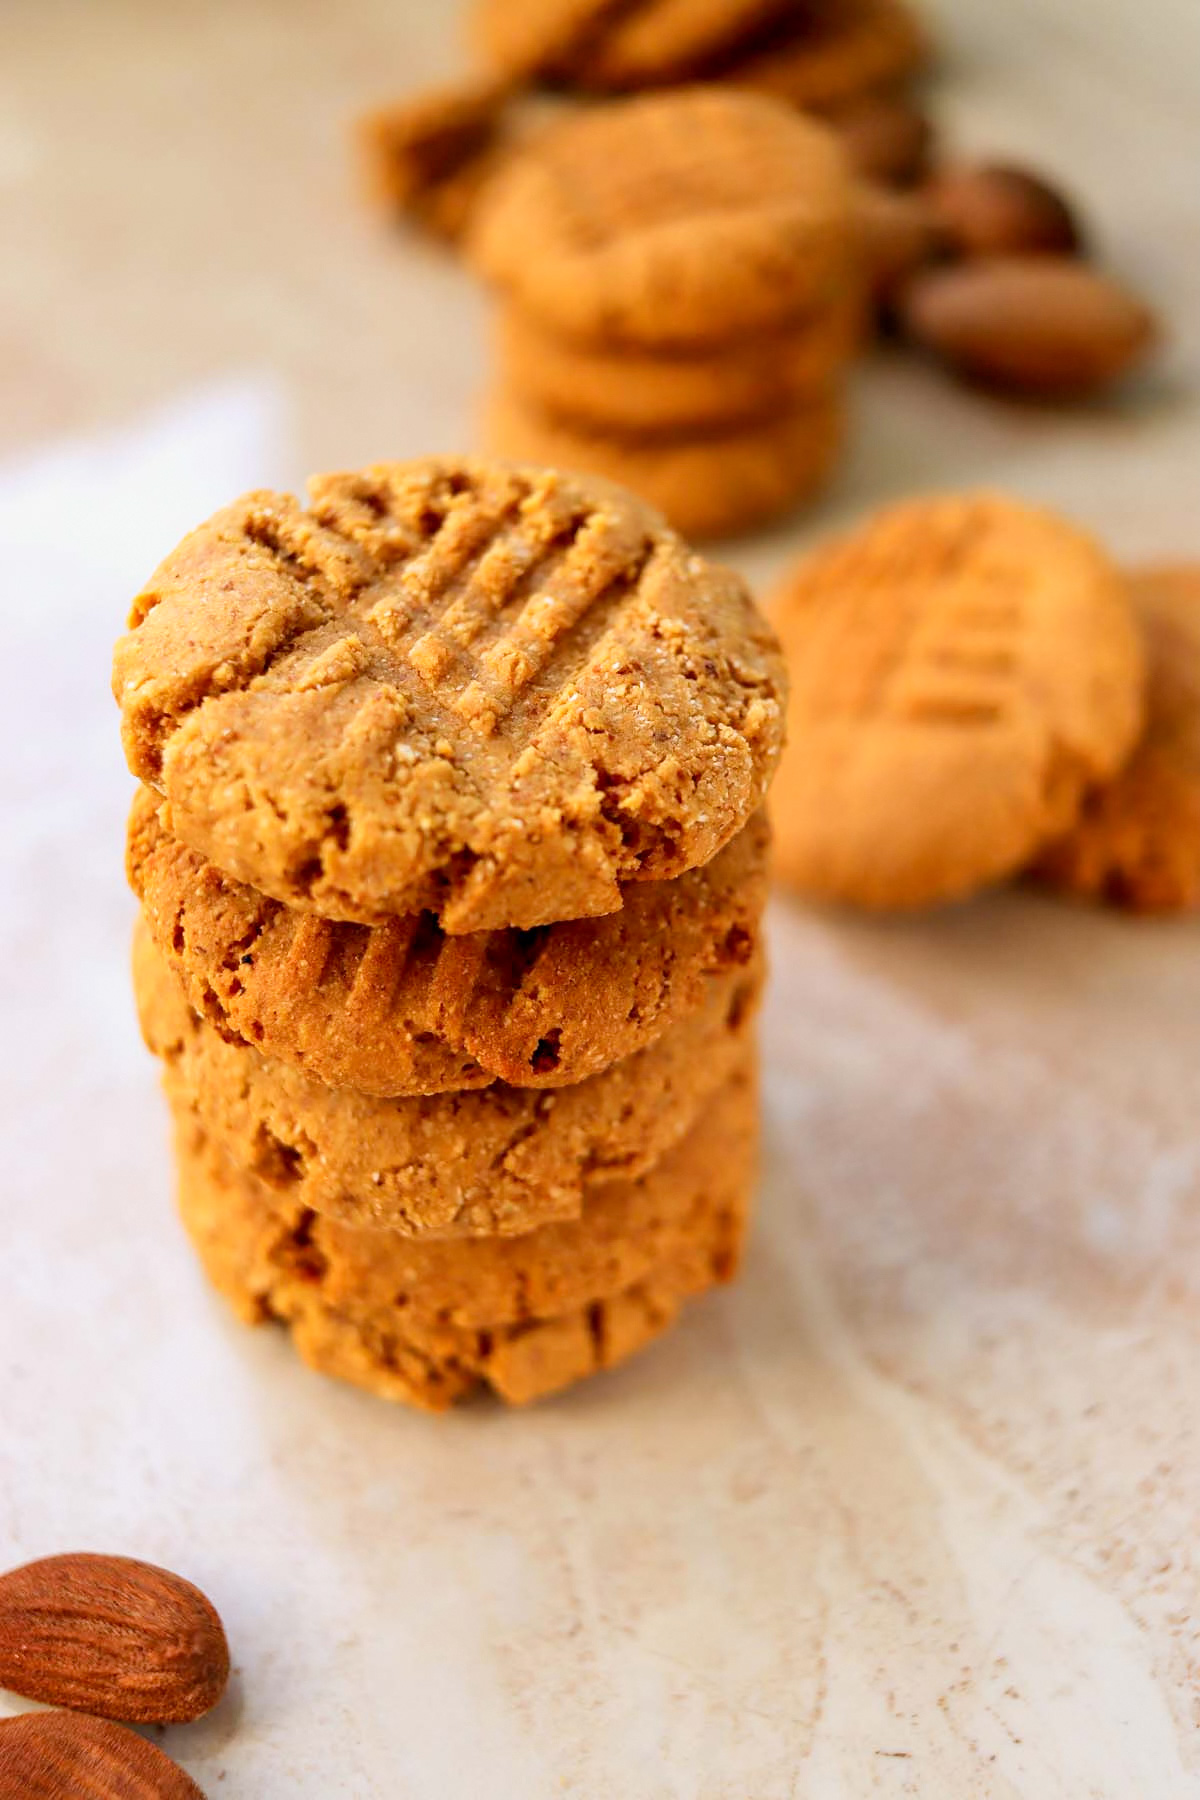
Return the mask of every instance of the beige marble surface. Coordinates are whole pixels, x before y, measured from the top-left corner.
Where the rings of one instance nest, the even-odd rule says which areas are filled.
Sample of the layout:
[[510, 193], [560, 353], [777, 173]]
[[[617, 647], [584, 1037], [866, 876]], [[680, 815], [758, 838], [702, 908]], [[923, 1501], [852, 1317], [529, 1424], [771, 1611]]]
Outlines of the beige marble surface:
[[[686, 1799], [1181, 1800], [1200, 1793], [1200, 1401], [1200, 933], [1194, 923], [1132, 924], [1009, 893], [921, 922], [859, 923], [778, 905], [766, 1037], [768, 1158], [760, 1227], [743, 1281], [638, 1365], [525, 1416], [483, 1409], [440, 1423], [398, 1414], [304, 1373], [275, 1336], [242, 1333], [206, 1294], [172, 1220], [161, 1113], [128, 1003], [119, 838], [127, 789], [105, 686], [108, 647], [129, 592], [181, 530], [238, 488], [334, 464], [464, 443], [486, 354], [481, 299], [456, 269], [387, 233], [354, 203], [342, 123], [356, 104], [453, 65], [453, 8], [424, 0], [212, 0], [207, 6], [7, 0], [0, 79], [0, 468], [3, 1030], [0, 1093], [6, 1197], [0, 1336], [0, 1564], [68, 1545], [127, 1549], [180, 1567], [210, 1588], [228, 1618], [239, 1674], [211, 1720], [166, 1739], [211, 1795]], [[864, 371], [855, 452], [824, 516], [730, 553], [757, 580], [830, 519], [907, 486], [993, 482], [1066, 505], [1131, 554], [1199, 551], [1200, 8], [1172, 0], [942, 0], [947, 66], [936, 108], [962, 143], [1040, 157], [1084, 198], [1111, 257], [1161, 301], [1176, 338], [1156, 380], [1122, 407], [1063, 416], [980, 401], [901, 361]]]

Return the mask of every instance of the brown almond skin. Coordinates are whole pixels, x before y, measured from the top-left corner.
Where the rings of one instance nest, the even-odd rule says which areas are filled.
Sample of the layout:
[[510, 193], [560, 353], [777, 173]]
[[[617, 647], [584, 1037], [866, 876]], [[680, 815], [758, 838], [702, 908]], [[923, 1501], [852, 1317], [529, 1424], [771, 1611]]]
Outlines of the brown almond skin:
[[182, 1722], [197, 1719], [217, 1702], [229, 1677], [229, 1651], [220, 1618], [206, 1597], [184, 1578], [146, 1563], [122, 1557], [78, 1553], [48, 1557], [0, 1575], [0, 1686], [46, 1704], [133, 1722]]
[[1039, 176], [1016, 166], [996, 164], [945, 166], [924, 185], [923, 193], [947, 251], [965, 258], [1042, 254], [1065, 255], [1079, 254], [1083, 247], [1083, 235], [1075, 214], [1063, 196]]
[[929, 118], [904, 99], [881, 96], [863, 100], [829, 118], [829, 123], [840, 139], [853, 172], [859, 177], [891, 186], [906, 186], [918, 180], [928, 167], [933, 143], [933, 129]]
[[0, 1722], [0, 1800], [127, 1800], [205, 1800], [201, 1790], [184, 1771], [155, 1746], [124, 1727], [102, 1720], [64, 1712], [29, 1714]]
[[1142, 302], [1110, 279], [1071, 258], [1014, 257], [931, 269], [914, 277], [898, 302], [902, 327], [912, 339], [972, 380], [1033, 396], [1083, 397], [1115, 382], [1144, 358], [1158, 336], [1155, 318]]

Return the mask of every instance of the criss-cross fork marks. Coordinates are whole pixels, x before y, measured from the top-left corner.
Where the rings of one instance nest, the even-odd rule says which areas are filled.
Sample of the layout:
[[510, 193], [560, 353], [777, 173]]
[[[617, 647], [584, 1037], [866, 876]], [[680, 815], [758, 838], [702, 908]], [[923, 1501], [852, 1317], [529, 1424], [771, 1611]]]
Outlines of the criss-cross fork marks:
[[969, 514], [965, 514], [960, 527], [935, 546], [924, 543], [917, 561], [909, 534], [899, 533], [894, 544], [873, 543], [869, 562], [851, 550], [844, 558], [832, 558], [810, 594], [812, 665], [821, 671], [823, 685], [813, 699], [823, 712], [873, 720], [958, 729], [996, 724], [1010, 710], [1019, 679], [1026, 610], [1009, 574], [991, 581], [971, 562], [976, 540]]
[[539, 581], [531, 569], [521, 582], [525, 597], [509, 629], [491, 641], [479, 655], [476, 670], [455, 699], [455, 711], [475, 730], [488, 736], [518, 700], [523, 697], [596, 604], [605, 596], [625, 592], [641, 569], [644, 551], [630, 564], [628, 530], [620, 521], [603, 514], [592, 514]]
[[966, 600], [956, 599], [932, 608], [911, 641], [909, 657], [893, 685], [888, 705], [896, 716], [929, 725], [979, 727], [998, 723], [1010, 708], [1020, 667], [1020, 639], [1023, 628], [1023, 612], [1015, 596]]
[[339, 607], [363, 586], [367, 573], [354, 547], [335, 533], [321, 528], [312, 518], [300, 511], [255, 504], [248, 510], [243, 526], [245, 538], [270, 556], [280, 569], [302, 585], [327, 619], [335, 617]]
[[447, 494], [426, 540], [410, 555], [412, 520], [401, 519], [399, 533], [387, 536], [385, 495], [340, 497], [337, 506], [324, 508], [325, 526], [354, 539], [376, 564], [372, 577], [355, 594], [350, 610], [417, 674], [429, 696], [480, 736], [489, 736], [559, 653], [598, 601], [626, 591], [639, 575], [649, 547], [645, 527], [619, 509], [592, 508], [573, 495], [513, 473], [494, 480], [484, 491], [461, 486]]
[[[156, 779], [165, 740], [188, 713], [239, 686], [303, 693], [362, 684], [364, 725], [374, 731], [389, 688], [397, 718], [415, 701], [452, 750], [467, 737], [486, 740], [516, 707], [524, 720], [552, 703], [623, 599], [635, 591], [657, 540], [653, 526], [635, 505], [593, 500], [575, 484], [549, 474], [450, 465], [413, 470], [401, 466], [316, 480], [308, 510], [286, 495], [253, 494], [218, 524], [207, 550], [205, 577], [216, 590], [240, 597], [245, 634], [198, 683], [183, 669], [175, 690], [141, 726], [146, 743], [140, 774]], [[163, 594], [148, 588], [143, 611], [148, 619]], [[168, 562], [161, 586], [178, 579]]]

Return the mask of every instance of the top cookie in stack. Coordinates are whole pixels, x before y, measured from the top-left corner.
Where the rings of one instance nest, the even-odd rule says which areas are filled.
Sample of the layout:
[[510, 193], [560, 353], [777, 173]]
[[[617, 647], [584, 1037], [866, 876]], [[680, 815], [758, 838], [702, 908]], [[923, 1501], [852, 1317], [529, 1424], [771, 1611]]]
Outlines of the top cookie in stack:
[[752, 1032], [768, 849], [761, 804], [782, 743], [783, 672], [774, 639], [736, 578], [703, 562], [631, 496], [542, 472], [441, 459], [316, 480], [308, 507], [281, 495], [249, 495], [185, 540], [137, 600], [114, 670], [129, 761], [144, 783], [131, 815], [128, 871], [143, 906], [134, 975], [145, 1038], [161, 1060], [178, 1128], [183, 1216], [212, 1277], [246, 1317], [284, 1319], [308, 1361], [393, 1397], [436, 1408], [482, 1384], [524, 1401], [619, 1359], [668, 1324], [686, 1297], [733, 1273], [747, 1210], [756, 1142]]
[[776, 94], [805, 109], [831, 111], [900, 85], [917, 71], [928, 57], [924, 33], [904, 0], [531, 0], [477, 0], [473, 23], [477, 49], [488, 65], [514, 81], [540, 80], [585, 90], [621, 91], [699, 81], [723, 81]]
[[714, 87], [639, 98], [566, 118], [511, 156], [491, 182], [472, 219], [468, 249], [477, 268], [502, 293], [502, 380], [490, 406], [489, 439], [496, 454], [589, 469], [634, 487], [689, 536], [719, 536], [756, 525], [813, 491], [831, 467], [839, 442], [844, 385], [859, 333], [860, 304], [851, 183], [840, 147], [824, 128], [776, 101]]
[[449, 935], [604, 915], [621, 907], [623, 882], [670, 879], [710, 860], [759, 807], [781, 745], [780, 666], [773, 638], [735, 575], [697, 559], [654, 513], [627, 496], [545, 473], [435, 460], [314, 479], [308, 508], [286, 495], [251, 493], [187, 538], [136, 602], [130, 634], [117, 645], [114, 676], [130, 770], [166, 800], [171, 834], [230, 875], [299, 910], [367, 924], [428, 910]]

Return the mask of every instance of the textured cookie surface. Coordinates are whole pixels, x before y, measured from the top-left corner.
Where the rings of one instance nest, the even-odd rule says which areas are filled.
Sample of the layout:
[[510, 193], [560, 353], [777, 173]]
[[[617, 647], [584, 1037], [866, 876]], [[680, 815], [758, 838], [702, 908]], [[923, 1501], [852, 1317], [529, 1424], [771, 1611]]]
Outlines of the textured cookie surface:
[[1136, 738], [1142, 713], [1143, 659], [1124, 579], [1090, 538], [1052, 515], [997, 496], [958, 496], [914, 501], [883, 512], [856, 533], [815, 553], [784, 583], [773, 608], [793, 679], [788, 748], [772, 800], [776, 868], [785, 881], [814, 896], [883, 909], [949, 900], [1015, 871], [1075, 818], [1085, 789], [1118, 769]]
[[1044, 881], [1062, 890], [1143, 912], [1180, 911], [1200, 907], [1200, 563], [1147, 568], [1131, 576], [1131, 595], [1146, 647], [1148, 673], [1145, 730], [1128, 763], [1111, 782], [1088, 796], [1073, 830], [1043, 853], [1035, 871]]
[[842, 151], [831, 133], [782, 104], [757, 95], [712, 88], [693, 88], [642, 97], [575, 114], [544, 131], [504, 165], [473, 219], [468, 248], [479, 271], [531, 315], [570, 337], [647, 345], [710, 345], [753, 330], [782, 326], [802, 313], [852, 266], [854, 252], [850, 183]]
[[140, 928], [135, 945], [135, 986], [145, 1042], [164, 1062], [164, 1082], [173, 1104], [193, 1107], [201, 1124], [243, 1166], [314, 1210], [359, 1226], [443, 1236], [525, 1232], [552, 1219], [577, 1217], [586, 1185], [641, 1173], [685, 1132], [703, 1105], [742, 1056], [751, 1035], [761, 976], [760, 967], [711, 980], [705, 1002], [647, 1048], [576, 1086], [544, 1091], [496, 1084], [480, 1090], [390, 1100], [323, 1086], [287, 1064], [225, 1041], [193, 1014], [172, 971]]
[[503, 309], [497, 351], [510, 388], [548, 414], [626, 435], [650, 437], [678, 434], [682, 429], [728, 427], [771, 418], [839, 391], [863, 332], [862, 309], [848, 287], [788, 330], [759, 335], [720, 350], [676, 355], [590, 346], [557, 337], [513, 308]]
[[768, 828], [761, 812], [712, 862], [673, 881], [632, 884], [619, 911], [597, 920], [570, 921], [531, 932], [506, 931], [447, 938], [429, 914], [391, 920], [375, 928], [329, 921], [294, 911], [225, 875], [163, 830], [155, 795], [142, 788], [131, 812], [127, 859], [130, 879], [155, 942], [182, 981], [193, 1009], [221, 1034], [301, 1067], [320, 1081], [382, 1095], [418, 1094], [484, 1086], [497, 1079], [519, 1086], [558, 1086], [584, 1079], [648, 1044], [704, 998], [706, 977], [748, 964], [755, 952], [766, 883]]
[[685, 535], [701, 540], [727, 537], [756, 528], [814, 495], [832, 475], [844, 437], [841, 399], [832, 397], [799, 406], [780, 416], [726, 429], [680, 431], [676, 437], [642, 437], [595, 430], [546, 413], [516, 395], [512, 388], [497, 390], [490, 398], [483, 425], [485, 441], [494, 454], [519, 459], [539, 457], [565, 468], [586, 470], [631, 488], [657, 508]]
[[782, 19], [777, 27], [711, 72], [725, 80], [816, 111], [832, 110], [884, 89], [894, 87], [917, 73], [928, 60], [928, 43], [913, 11], [903, 0], [820, 0], [797, 17]]
[[391, 1399], [438, 1410], [484, 1386], [513, 1404], [530, 1400], [622, 1360], [671, 1324], [684, 1298], [732, 1277], [738, 1261], [755, 1171], [757, 1140], [753, 1075], [748, 1064], [731, 1077], [702, 1120], [656, 1167], [637, 1180], [593, 1189], [584, 1217], [572, 1224], [550, 1225], [520, 1238], [450, 1244], [418, 1243], [388, 1234], [362, 1233], [320, 1217], [237, 1170], [185, 1116], [179, 1130], [180, 1202], [185, 1224], [211, 1279], [248, 1323], [281, 1320], [290, 1327], [298, 1351], [311, 1365]]
[[783, 671], [774, 639], [738, 578], [703, 561], [634, 498], [593, 482], [443, 459], [315, 479], [308, 509], [286, 495], [249, 494], [182, 542], [135, 604], [131, 631], [117, 645], [114, 676], [130, 768], [169, 801], [172, 833], [237, 878], [297, 907], [364, 922], [430, 909], [450, 933], [547, 923], [615, 910], [624, 880], [670, 878], [708, 860], [756, 811], [781, 747]]

